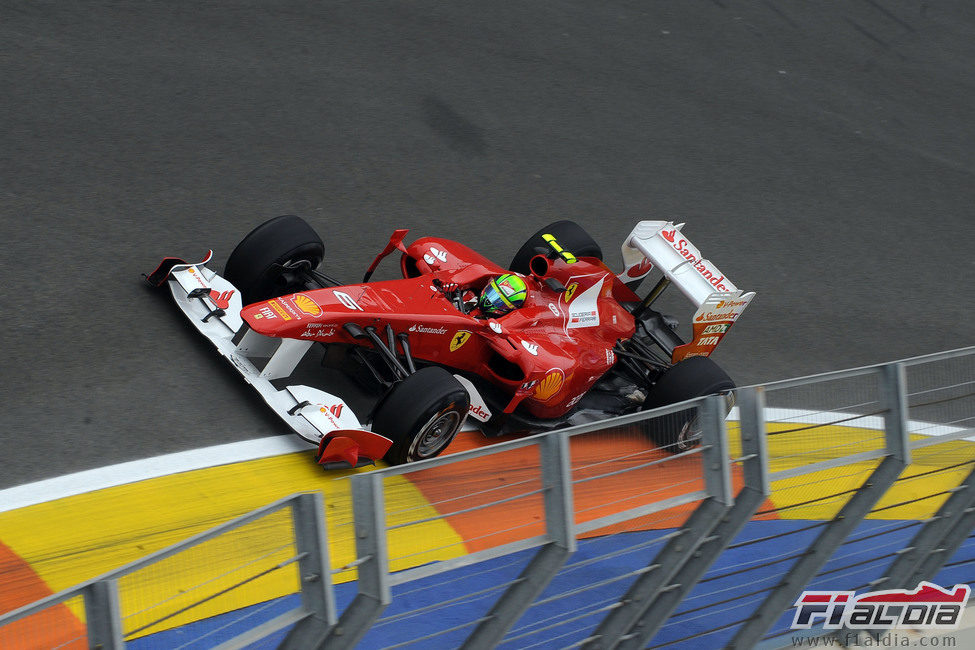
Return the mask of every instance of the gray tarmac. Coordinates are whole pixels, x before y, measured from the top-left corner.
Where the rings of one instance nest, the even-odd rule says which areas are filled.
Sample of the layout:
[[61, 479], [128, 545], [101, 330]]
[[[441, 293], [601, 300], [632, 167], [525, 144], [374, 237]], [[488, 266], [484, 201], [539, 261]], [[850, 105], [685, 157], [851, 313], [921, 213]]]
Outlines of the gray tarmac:
[[[583, 223], [617, 266], [619, 244], [638, 219], [686, 220], [685, 234], [739, 286], [759, 295], [714, 356], [741, 385], [876, 363], [975, 344], [975, 7], [970, 2], [844, 1], [480, 2], [48, 2], [0, 0], [0, 227], [3, 372], [0, 381], [0, 488], [113, 463], [289, 431], [186, 322], [164, 294], [148, 291], [140, 278], [166, 254], [193, 258], [214, 247], [217, 269], [249, 228], [277, 214], [301, 214], [323, 234], [330, 274], [355, 282], [394, 228], [458, 239], [505, 265], [531, 232], [558, 218]], [[667, 310], [687, 321], [691, 306], [675, 294]]]

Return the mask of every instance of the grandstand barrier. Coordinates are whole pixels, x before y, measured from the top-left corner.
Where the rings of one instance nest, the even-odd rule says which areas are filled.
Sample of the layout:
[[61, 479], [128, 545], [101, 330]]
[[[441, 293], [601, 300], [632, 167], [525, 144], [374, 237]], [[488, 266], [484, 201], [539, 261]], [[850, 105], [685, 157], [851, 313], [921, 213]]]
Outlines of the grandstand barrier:
[[[843, 630], [792, 630], [792, 607], [803, 590], [869, 591], [914, 588], [921, 579], [947, 585], [975, 580], [975, 347], [897, 362], [738, 389], [736, 409], [726, 421], [727, 401], [715, 396], [404, 465], [355, 474], [350, 480], [352, 512], [327, 528], [321, 492], [294, 495], [104, 575], [0, 616], [0, 646], [31, 647], [31, 639], [45, 638], [45, 647], [151, 647], [155, 635], [178, 634], [185, 647], [438, 647], [493, 648], [794, 647], [797, 638], [842, 634]], [[647, 442], [661, 428], [688, 421], [692, 414], [701, 432], [701, 445], [682, 453], [669, 454]], [[53, 609], [67, 607], [82, 624], [58, 638], [48, 621]]]

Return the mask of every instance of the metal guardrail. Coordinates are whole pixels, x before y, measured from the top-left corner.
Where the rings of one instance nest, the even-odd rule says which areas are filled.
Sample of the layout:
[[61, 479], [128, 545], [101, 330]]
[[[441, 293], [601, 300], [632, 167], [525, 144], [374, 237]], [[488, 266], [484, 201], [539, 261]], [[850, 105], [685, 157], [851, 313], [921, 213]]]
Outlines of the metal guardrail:
[[[975, 557], [951, 562], [959, 548], [975, 549], [975, 443], [965, 439], [975, 437], [975, 347], [891, 363], [740, 389], [736, 420], [725, 423], [723, 399], [713, 397], [354, 476], [351, 481], [355, 554], [330, 567], [321, 494], [304, 494], [285, 499], [90, 581], [0, 617], [0, 639], [35, 634], [53, 608], [69, 606], [83, 623], [85, 635], [57, 642], [112, 648], [219, 613], [220, 634], [200, 630], [197, 647], [242, 647], [265, 638], [283, 638], [282, 647], [582, 647], [586, 648], [689, 647], [788, 647], [789, 611], [802, 589], [900, 589], [937, 576], [946, 564], [975, 567]], [[696, 409], [703, 443], [689, 452], [669, 456], [647, 443], [651, 430], [686, 409]], [[338, 615], [333, 583], [352, 580], [356, 593]], [[170, 595], [143, 603], [141, 593], [161, 591]], [[424, 506], [409, 496], [423, 486]], [[261, 624], [247, 623], [257, 611]]]

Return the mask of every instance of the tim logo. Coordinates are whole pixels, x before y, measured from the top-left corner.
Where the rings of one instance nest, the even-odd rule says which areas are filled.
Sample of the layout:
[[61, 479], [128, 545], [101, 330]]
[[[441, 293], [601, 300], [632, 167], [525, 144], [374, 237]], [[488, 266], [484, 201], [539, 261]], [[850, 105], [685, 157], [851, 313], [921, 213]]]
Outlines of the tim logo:
[[852, 591], [804, 591], [794, 605], [796, 611], [792, 625], [792, 629], [807, 629], [821, 624], [824, 629], [892, 629], [906, 627], [921, 629], [956, 629], [969, 598], [971, 589], [967, 584], [960, 584], [948, 589], [923, 581], [913, 590], [890, 590], [864, 593], [858, 596]]

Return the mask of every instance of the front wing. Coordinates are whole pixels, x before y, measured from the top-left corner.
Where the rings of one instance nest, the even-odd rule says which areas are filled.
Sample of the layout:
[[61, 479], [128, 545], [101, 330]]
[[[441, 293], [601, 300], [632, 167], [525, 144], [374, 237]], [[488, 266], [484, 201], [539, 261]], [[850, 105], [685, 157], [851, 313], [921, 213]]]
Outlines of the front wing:
[[175, 301], [200, 333], [204, 335], [285, 422], [303, 439], [319, 447], [319, 463], [360, 465], [360, 459], [379, 460], [393, 443], [390, 439], [370, 431], [360, 423], [350, 407], [338, 396], [304, 385], [288, 385], [279, 391], [271, 381], [289, 376], [311, 346], [313, 341], [264, 337], [248, 328], [239, 315], [243, 305], [240, 293], [230, 282], [205, 266], [210, 254], [201, 263], [189, 263], [169, 257], [146, 279], [155, 287], [167, 282]]

